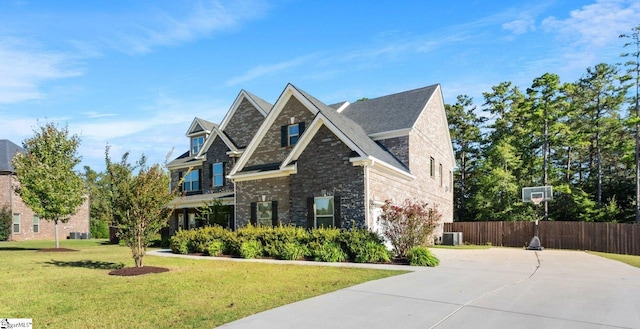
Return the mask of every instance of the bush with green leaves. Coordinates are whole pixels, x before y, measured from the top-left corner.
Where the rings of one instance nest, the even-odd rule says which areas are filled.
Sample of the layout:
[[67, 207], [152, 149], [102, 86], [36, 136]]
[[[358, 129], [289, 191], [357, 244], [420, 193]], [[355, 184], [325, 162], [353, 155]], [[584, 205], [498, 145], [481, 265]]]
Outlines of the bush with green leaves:
[[338, 238], [341, 244], [343, 249], [347, 254], [350, 260], [361, 263], [389, 262], [390, 258], [389, 253], [384, 245], [380, 236], [376, 233], [363, 228], [354, 228], [352, 229], [342, 231]]
[[11, 229], [12, 219], [11, 212], [7, 206], [3, 206], [0, 210], [0, 241], [4, 241], [8, 240], [11, 234]]
[[348, 259], [348, 255], [343, 251], [340, 244], [335, 242], [326, 243], [317, 245], [311, 249], [311, 253], [313, 256], [315, 261], [328, 262], [342, 262]]
[[211, 241], [208, 246], [206, 251], [207, 255], [212, 256], [219, 256], [223, 255], [224, 247], [224, 242], [221, 240], [216, 239], [212, 241]]
[[277, 240], [275, 241], [270, 241], [264, 248], [266, 255], [277, 259], [288, 260], [299, 260], [304, 258], [308, 254], [308, 250], [306, 246], [294, 241], [295, 242], [286, 242]]
[[242, 242], [240, 249], [240, 254], [242, 258], [249, 259], [259, 258], [263, 256], [264, 249], [262, 243], [257, 240], [250, 240]]
[[367, 241], [363, 248], [358, 251], [353, 260], [358, 263], [372, 263], [389, 262], [391, 259], [391, 252], [383, 244], [372, 242], [374, 241]]
[[425, 266], [434, 267], [439, 265], [439, 259], [430, 252], [425, 246], [421, 246], [411, 248], [407, 254], [407, 258], [411, 266]]
[[101, 239], [109, 238], [109, 230], [108, 226], [103, 220], [91, 218], [90, 221], [90, 234], [92, 238]]

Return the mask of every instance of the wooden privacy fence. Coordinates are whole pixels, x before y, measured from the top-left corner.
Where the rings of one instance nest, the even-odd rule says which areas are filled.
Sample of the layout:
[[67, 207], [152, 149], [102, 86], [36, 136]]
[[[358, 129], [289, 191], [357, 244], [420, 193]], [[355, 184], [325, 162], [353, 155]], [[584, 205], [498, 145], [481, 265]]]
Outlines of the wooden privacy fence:
[[[587, 250], [621, 254], [640, 255], [640, 224], [625, 224], [582, 222], [539, 221], [538, 236], [544, 248], [561, 249]], [[489, 243], [494, 246], [523, 247], [529, 243], [535, 232], [535, 222], [497, 222], [456, 222], [444, 224], [444, 232], [462, 232], [464, 243], [483, 245]]]

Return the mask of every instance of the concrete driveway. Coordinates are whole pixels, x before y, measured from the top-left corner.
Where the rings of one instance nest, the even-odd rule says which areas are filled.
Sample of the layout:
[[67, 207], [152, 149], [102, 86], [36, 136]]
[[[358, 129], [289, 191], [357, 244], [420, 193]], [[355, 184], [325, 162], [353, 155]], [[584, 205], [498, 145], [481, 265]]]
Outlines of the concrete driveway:
[[493, 248], [484, 250], [431, 249], [441, 259], [441, 265], [435, 268], [424, 268], [412, 273], [369, 282], [267, 311], [227, 324], [223, 328], [603, 328], [640, 328], [640, 269], [578, 251], [566, 251], [554, 250], [534, 251], [506, 248]]

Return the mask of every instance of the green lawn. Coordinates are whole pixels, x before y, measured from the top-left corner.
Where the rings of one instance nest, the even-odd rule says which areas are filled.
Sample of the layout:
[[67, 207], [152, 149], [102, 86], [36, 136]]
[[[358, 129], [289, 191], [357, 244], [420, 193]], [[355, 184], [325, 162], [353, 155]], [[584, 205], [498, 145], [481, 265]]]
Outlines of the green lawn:
[[104, 244], [105, 240], [61, 240], [61, 247], [80, 250], [76, 252], [40, 252], [36, 249], [55, 247], [53, 241], [13, 242], [0, 242], [0, 281], [3, 287], [0, 291], [0, 315], [4, 318], [33, 318], [34, 328], [121, 328], [125, 327], [146, 328], [211, 328], [262, 311], [364, 282], [400, 274], [406, 272], [364, 269], [195, 260], [146, 256], [144, 265], [167, 267], [169, 272], [130, 277], [111, 276], [107, 274], [113, 269], [133, 266], [130, 250], [125, 247]]
[[635, 267], [639, 267], [640, 269], [640, 256], [632, 255], [625, 255], [608, 253], [598, 252], [593, 252], [589, 251], [589, 253], [596, 255], [613, 260], [619, 261], [630, 265]]

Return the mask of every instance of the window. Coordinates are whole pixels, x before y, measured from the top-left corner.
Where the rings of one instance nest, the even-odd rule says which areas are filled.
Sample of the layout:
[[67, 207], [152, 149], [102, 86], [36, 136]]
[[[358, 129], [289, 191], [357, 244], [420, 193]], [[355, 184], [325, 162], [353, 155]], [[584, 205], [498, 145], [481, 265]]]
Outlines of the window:
[[34, 233], [38, 233], [39, 231], [39, 219], [40, 219], [38, 215], [34, 215], [33, 218], [33, 231]]
[[224, 164], [222, 163], [214, 163], [212, 166], [213, 186], [215, 187], [219, 187], [224, 185]]
[[299, 126], [298, 124], [288, 125], [288, 145], [295, 145], [299, 138]]
[[191, 149], [192, 155], [194, 155], [198, 153], [202, 147], [204, 143], [204, 136], [200, 136], [196, 137], [193, 137], [191, 140]]
[[20, 233], [20, 214], [14, 213], [13, 216], [13, 233]]
[[430, 157], [430, 177], [433, 178], [434, 178], [435, 174], [435, 161], [433, 157]]
[[188, 216], [188, 229], [194, 229], [196, 227], [195, 214], [193, 213], [189, 213]]
[[443, 169], [442, 164], [439, 164], [439, 177], [440, 183], [439, 181], [441, 188], [443, 185]]
[[183, 213], [179, 213], [178, 216], [178, 220], [177, 218], [178, 223], [177, 224], [179, 229], [184, 229], [184, 215]]
[[286, 146], [291, 146], [296, 144], [299, 138], [304, 131], [305, 127], [305, 122], [299, 122], [295, 124], [281, 126], [281, 146], [285, 147]]
[[184, 177], [183, 186], [183, 191], [189, 192], [190, 191], [196, 191], [200, 190], [199, 177], [199, 170], [192, 170]]
[[272, 204], [271, 200], [266, 202], [257, 202], [257, 222], [258, 226], [272, 226]]
[[334, 197], [316, 197], [314, 201], [315, 221], [315, 228], [324, 227], [334, 227]]

